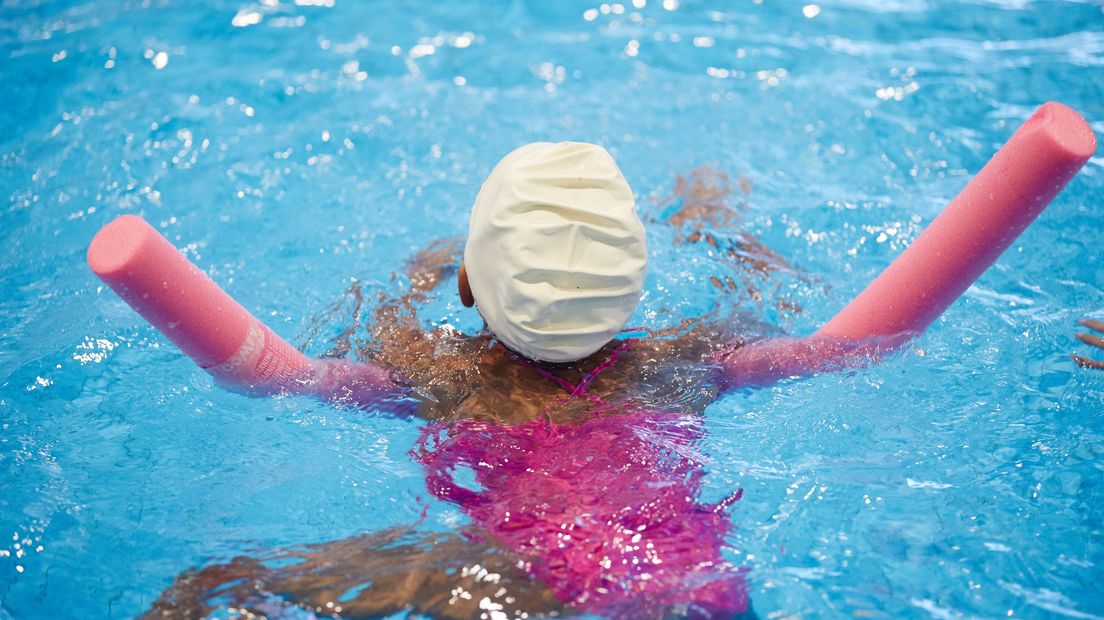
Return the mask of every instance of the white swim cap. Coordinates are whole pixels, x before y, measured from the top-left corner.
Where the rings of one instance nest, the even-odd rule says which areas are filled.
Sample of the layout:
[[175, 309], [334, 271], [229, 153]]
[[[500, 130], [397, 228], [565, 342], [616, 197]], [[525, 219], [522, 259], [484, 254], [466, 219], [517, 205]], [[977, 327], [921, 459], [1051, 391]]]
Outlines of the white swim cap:
[[567, 362], [586, 358], [614, 338], [634, 312], [642, 291], [648, 260], [643, 226], [636, 213], [632, 190], [607, 150], [591, 143], [531, 143], [509, 153], [494, 169], [481, 187], [472, 211], [464, 258], [470, 286], [478, 309], [496, 338], [512, 350], [536, 361]]

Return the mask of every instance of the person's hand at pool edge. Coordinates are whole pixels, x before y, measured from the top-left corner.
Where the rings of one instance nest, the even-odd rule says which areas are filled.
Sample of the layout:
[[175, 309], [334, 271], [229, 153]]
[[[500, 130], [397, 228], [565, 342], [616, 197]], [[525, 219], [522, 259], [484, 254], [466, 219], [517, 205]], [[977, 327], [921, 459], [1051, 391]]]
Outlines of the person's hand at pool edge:
[[[1104, 349], [1104, 338], [1096, 335], [1084, 332], [1078, 332], [1074, 336], [1082, 342], [1099, 349]], [[1073, 354], [1071, 357], [1080, 367], [1100, 370], [1104, 370], [1104, 362], [1103, 362]], [[1104, 333], [1104, 321], [1085, 319], [1081, 319], [1079, 324], [1097, 333]]]

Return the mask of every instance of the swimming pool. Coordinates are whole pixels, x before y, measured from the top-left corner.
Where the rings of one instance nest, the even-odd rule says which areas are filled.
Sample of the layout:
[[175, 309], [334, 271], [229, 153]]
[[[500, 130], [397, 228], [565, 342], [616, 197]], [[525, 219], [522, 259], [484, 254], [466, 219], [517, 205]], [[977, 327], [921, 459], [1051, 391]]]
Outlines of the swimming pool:
[[[617, 157], [645, 215], [660, 219], [678, 178], [706, 166], [731, 178], [733, 205], [748, 201], [744, 227], [800, 270], [764, 287], [762, 300], [721, 295], [709, 282], [723, 267], [703, 252], [678, 246], [661, 226], [650, 227], [651, 269], [638, 323], [662, 328], [721, 306], [799, 334], [809, 333], [840, 308], [917, 234], [1039, 103], [1056, 98], [1080, 111], [1100, 135], [1104, 127], [1104, 12], [1093, 2], [853, 0], [819, 3], [575, 2], [389, 3], [318, 0], [207, 3], [131, 0], [120, 2], [6, 2], [0, 10], [5, 91], [0, 116], [0, 187], [7, 199], [0, 218], [0, 472], [0, 617], [131, 617], [144, 611], [180, 572], [263, 550], [330, 541], [420, 521], [438, 532], [463, 528], [464, 513], [427, 493], [422, 467], [407, 454], [419, 441], [419, 423], [294, 399], [252, 400], [222, 391], [98, 282], [83, 263], [87, 243], [100, 226], [121, 213], [141, 213], [260, 318], [316, 356], [349, 321], [347, 315], [318, 321], [355, 279], [370, 295], [402, 286], [390, 276], [433, 238], [463, 234], [477, 186], [499, 157], [522, 142], [571, 138], [602, 143]], [[1099, 260], [1104, 172], [1097, 156], [1003, 258], [909, 350], [876, 367], [731, 395], [708, 409], [699, 448], [707, 458], [701, 500], [715, 502], [742, 487], [723, 552], [746, 572], [751, 602], [760, 617], [1102, 617], [1098, 583], [1104, 564], [1104, 374], [1078, 370], [1069, 359], [1076, 318], [1104, 310], [1104, 277]], [[477, 316], [443, 293], [422, 310], [426, 323], [475, 331]]]

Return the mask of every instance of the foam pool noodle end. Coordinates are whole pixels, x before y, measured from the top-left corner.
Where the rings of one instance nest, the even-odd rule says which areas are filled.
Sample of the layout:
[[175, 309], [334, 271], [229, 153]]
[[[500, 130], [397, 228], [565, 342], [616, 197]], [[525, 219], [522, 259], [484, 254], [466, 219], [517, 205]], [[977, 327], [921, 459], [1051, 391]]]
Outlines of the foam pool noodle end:
[[924, 330], [990, 266], [1059, 193], [1096, 151], [1096, 140], [1091, 127], [1078, 113], [1061, 103], [1049, 102], [1039, 108], [904, 252], [875, 279], [856, 298], [811, 337], [761, 342], [720, 354], [719, 360], [724, 368], [723, 381], [728, 386], [765, 385], [781, 379], [866, 363]]
[[198, 365], [207, 371], [224, 387], [254, 395], [282, 393], [308, 393], [331, 400], [371, 401], [374, 397], [398, 387], [393, 377], [375, 365], [354, 363], [343, 360], [315, 360], [308, 358], [253, 316], [192, 263], [146, 221], [136, 215], [123, 215], [104, 226], [94, 237], [86, 254], [91, 270], [136, 311]]

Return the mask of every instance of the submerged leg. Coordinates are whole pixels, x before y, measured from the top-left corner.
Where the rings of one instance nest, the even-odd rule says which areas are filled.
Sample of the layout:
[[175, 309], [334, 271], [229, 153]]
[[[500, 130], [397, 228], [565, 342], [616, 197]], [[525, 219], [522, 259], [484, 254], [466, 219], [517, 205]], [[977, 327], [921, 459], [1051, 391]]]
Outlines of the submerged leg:
[[735, 193], [727, 174], [704, 166], [676, 179], [676, 185], [671, 195], [659, 201], [658, 205], [662, 211], [657, 220], [675, 229], [675, 241], [682, 244], [703, 244], [707, 253], [725, 269], [726, 273], [719, 273], [710, 277], [711, 285], [724, 292], [742, 295], [757, 303], [772, 302], [780, 313], [799, 314], [801, 309], [794, 299], [782, 293], [785, 280], [777, 276], [783, 275], [805, 280], [805, 276], [795, 269], [779, 254], [760, 241], [743, 226], [744, 213], [749, 209], [750, 183], [742, 175], [738, 180], [739, 195]]
[[439, 618], [475, 618], [488, 611], [497, 611], [509, 618], [559, 615], [565, 608], [544, 585], [528, 576], [524, 563], [477, 540], [445, 533], [423, 533], [403, 528], [384, 531], [298, 549], [279, 550], [256, 558], [236, 558], [229, 563], [185, 572], [156, 601], [143, 618], [203, 617], [219, 609], [234, 609], [255, 614], [271, 616], [295, 607], [317, 615], [347, 618], [373, 618], [407, 611]]

